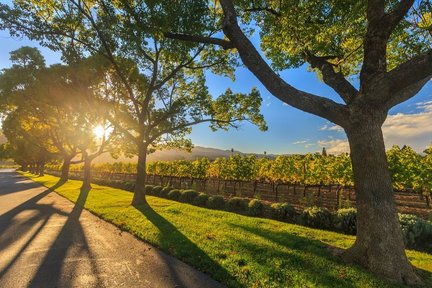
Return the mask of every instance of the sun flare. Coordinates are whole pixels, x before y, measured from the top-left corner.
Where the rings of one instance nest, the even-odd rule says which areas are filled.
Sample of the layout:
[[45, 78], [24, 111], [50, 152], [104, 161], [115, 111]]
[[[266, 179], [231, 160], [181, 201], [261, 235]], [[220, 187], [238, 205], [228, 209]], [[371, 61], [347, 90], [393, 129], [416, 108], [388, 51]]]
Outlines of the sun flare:
[[93, 130], [94, 135], [98, 138], [102, 138], [105, 135], [106, 131], [101, 125], [97, 125], [99, 126], [96, 126]]

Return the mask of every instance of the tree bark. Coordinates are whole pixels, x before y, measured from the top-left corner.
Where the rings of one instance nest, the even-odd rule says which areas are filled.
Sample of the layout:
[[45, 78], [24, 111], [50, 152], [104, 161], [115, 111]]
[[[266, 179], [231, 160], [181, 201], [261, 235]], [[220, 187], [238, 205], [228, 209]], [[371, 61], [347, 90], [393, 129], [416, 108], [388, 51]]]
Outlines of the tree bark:
[[357, 218], [357, 236], [354, 245], [345, 252], [342, 257], [346, 260], [357, 263], [379, 275], [400, 283], [411, 284], [417, 284], [421, 282], [406, 256], [401, 229], [398, 219], [391, 178], [388, 167], [381, 124], [364, 119], [357, 125], [346, 130], [350, 146], [356, 194]]
[[91, 165], [92, 161], [94, 158], [89, 156], [86, 152], [83, 152], [84, 163], [83, 172], [83, 182], [81, 188], [81, 190], [89, 190], [92, 188], [91, 185], [92, 176], [91, 169]]
[[40, 177], [44, 176], [44, 170], [45, 164], [43, 163], [41, 164], [40, 164], [38, 168], [38, 172]]
[[62, 182], [66, 182], [69, 178], [69, 173], [71, 161], [71, 159], [70, 157], [66, 157], [63, 159], [63, 163], [61, 171], [60, 181]]
[[147, 146], [145, 145], [141, 145], [139, 146], [138, 157], [137, 170], [135, 186], [134, 190], [134, 194], [132, 202], [132, 205], [139, 205], [146, 204], [145, 193], [146, 175], [147, 177], [146, 170], [147, 150]]

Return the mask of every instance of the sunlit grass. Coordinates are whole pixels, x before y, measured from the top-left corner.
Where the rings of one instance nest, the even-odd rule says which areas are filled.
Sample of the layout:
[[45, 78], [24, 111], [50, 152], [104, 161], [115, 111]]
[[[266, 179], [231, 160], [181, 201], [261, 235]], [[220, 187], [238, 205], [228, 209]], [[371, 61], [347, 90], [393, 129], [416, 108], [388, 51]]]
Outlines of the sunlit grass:
[[[132, 194], [123, 190], [94, 185], [85, 204], [85, 208], [114, 224], [201, 270], [231, 287], [399, 287], [399, 286], [375, 277], [356, 266], [345, 264], [331, 254], [329, 247], [346, 248], [353, 244], [355, 237], [347, 235], [264, 219], [249, 217], [227, 212], [207, 209], [151, 196], [147, 197], [149, 205], [136, 208], [131, 206]], [[432, 287], [432, 255], [408, 250], [409, 258], [416, 267], [422, 269], [421, 274], [426, 279], [427, 287]], [[77, 201], [81, 181], [70, 180], [55, 191], [72, 201]], [[38, 177], [28, 174], [23, 174], [50, 188], [57, 183], [58, 177], [50, 176]]]

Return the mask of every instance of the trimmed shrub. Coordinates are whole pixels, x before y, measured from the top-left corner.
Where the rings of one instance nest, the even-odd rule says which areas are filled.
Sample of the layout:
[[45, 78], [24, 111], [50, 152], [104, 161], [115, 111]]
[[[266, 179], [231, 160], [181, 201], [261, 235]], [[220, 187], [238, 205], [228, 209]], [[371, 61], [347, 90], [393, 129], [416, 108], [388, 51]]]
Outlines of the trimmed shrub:
[[340, 209], [336, 212], [335, 216], [336, 228], [347, 234], [355, 235], [356, 233], [356, 216], [357, 210], [354, 208], [346, 208], [344, 209]]
[[207, 194], [203, 193], [199, 193], [197, 197], [194, 199], [193, 203], [196, 205], [201, 206], [205, 206], [209, 198], [209, 196]]
[[220, 209], [224, 208], [225, 204], [225, 199], [221, 196], [211, 196], [208, 198], [207, 205], [210, 208], [216, 209]]
[[307, 226], [316, 228], [325, 229], [332, 228], [333, 224], [333, 219], [331, 212], [327, 209], [314, 206], [315, 207], [309, 207], [304, 209], [300, 216], [300, 218], [303, 224]]
[[261, 201], [257, 199], [252, 199], [248, 204], [248, 211], [250, 215], [255, 216], [259, 216], [263, 215], [265, 206], [264, 205]]
[[168, 198], [174, 200], [179, 200], [179, 199], [181, 195], [180, 189], [179, 191], [178, 189], [175, 189], [171, 190], [168, 194]]
[[128, 191], [134, 191], [135, 185], [135, 183], [133, 182], [123, 182], [124, 189]]
[[296, 212], [292, 205], [288, 203], [275, 203], [271, 205], [271, 211], [272, 217], [276, 218], [277, 219], [293, 219], [295, 215]]
[[145, 191], [146, 195], [154, 195], [153, 193], [153, 189], [154, 185], [145, 185]]
[[154, 186], [152, 190], [153, 195], [158, 196], [160, 196], [160, 194], [163, 188], [162, 186]]
[[181, 193], [180, 200], [187, 203], [193, 203], [193, 200], [198, 196], [198, 192], [194, 191], [196, 190], [188, 189], [190, 190], [185, 190], [181, 191]]
[[233, 211], [244, 211], [247, 209], [248, 205], [248, 200], [243, 198], [237, 197], [232, 197], [226, 201], [226, 206], [228, 210]]
[[171, 190], [173, 190], [173, 188], [169, 187], [163, 187], [159, 194], [161, 196], [159, 197], [168, 198], [168, 195]]
[[[399, 214], [399, 221], [401, 225], [404, 241], [407, 247], [418, 247], [425, 246], [428, 244], [432, 243], [432, 223], [429, 222], [415, 215], [405, 214]], [[431, 248], [430, 246], [426, 248]]]

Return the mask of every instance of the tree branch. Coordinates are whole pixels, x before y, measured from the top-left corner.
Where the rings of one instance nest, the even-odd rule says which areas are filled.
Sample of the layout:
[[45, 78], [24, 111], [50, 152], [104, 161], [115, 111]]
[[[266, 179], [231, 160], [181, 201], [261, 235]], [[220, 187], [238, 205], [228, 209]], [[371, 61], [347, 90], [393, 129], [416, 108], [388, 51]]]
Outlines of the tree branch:
[[391, 97], [388, 98], [384, 105], [387, 110], [415, 96], [426, 84], [430, 79], [430, 77], [421, 80], [403, 89], [397, 93], [395, 94], [391, 94]]
[[235, 48], [233, 44], [229, 41], [222, 39], [218, 38], [210, 37], [196, 35], [176, 34], [178, 33], [165, 32], [164, 35], [167, 38], [175, 39], [183, 41], [194, 42], [210, 44], [221, 46], [224, 50], [227, 50]]
[[426, 53], [417, 56], [401, 64], [394, 69], [385, 74], [385, 80], [389, 88], [390, 95], [395, 94], [403, 90], [408, 87], [426, 79], [430, 79], [432, 76], [432, 49]]
[[319, 69], [322, 73], [324, 82], [336, 91], [344, 101], [346, 104], [350, 104], [355, 96], [358, 94], [358, 90], [346, 79], [342, 73], [335, 72], [332, 64], [325, 60], [325, 57], [318, 57], [311, 54], [307, 53], [306, 57], [306, 61], [310, 63], [313, 68]]
[[367, 17], [368, 24], [366, 36], [364, 42], [364, 60], [360, 75], [361, 83], [361, 90], [367, 90], [365, 88], [379, 75], [387, 72], [387, 42], [392, 32], [404, 17], [414, 2], [414, 0], [401, 0], [390, 13], [385, 13], [385, 0], [368, 0]]
[[301, 91], [288, 84], [278, 75], [270, 67], [261, 56], [248, 38], [244, 35], [237, 22], [237, 16], [233, 4], [230, 0], [220, 0], [221, 5], [225, 16], [223, 22], [223, 31], [237, 49], [243, 62], [248, 68], [263, 84], [272, 94], [282, 101], [294, 107], [304, 111], [324, 118], [343, 127], [348, 117], [348, 111], [346, 106], [337, 103], [329, 99]]
[[388, 30], [387, 33], [390, 35], [398, 24], [405, 16], [413, 5], [414, 4], [414, 0], [401, 0], [395, 7], [392, 11], [386, 14], [383, 18], [383, 22], [388, 24], [386, 26]]
[[248, 120], [247, 118], [239, 118], [228, 120], [219, 120], [211, 118], [207, 119], [203, 119], [191, 122], [190, 122], [163, 130], [160, 131], [155, 135], [151, 137], [149, 143], [151, 143], [157, 139], [159, 137], [165, 134], [169, 134], [182, 129], [199, 124], [209, 122], [215, 122], [219, 124], [230, 124], [234, 122]]

